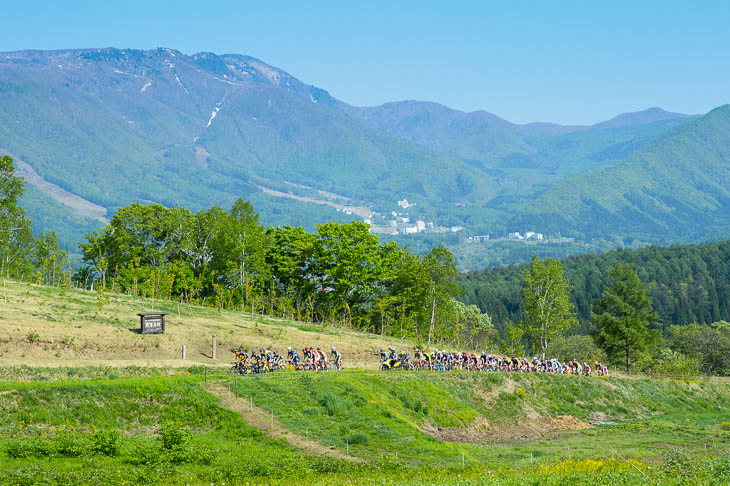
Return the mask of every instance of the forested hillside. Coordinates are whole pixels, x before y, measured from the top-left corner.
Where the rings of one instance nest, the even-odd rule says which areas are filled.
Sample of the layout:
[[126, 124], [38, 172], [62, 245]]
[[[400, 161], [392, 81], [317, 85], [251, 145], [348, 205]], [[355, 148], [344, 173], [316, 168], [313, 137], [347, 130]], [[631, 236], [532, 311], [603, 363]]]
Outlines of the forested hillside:
[[[62, 246], [73, 250], [87, 232], [101, 228], [118, 208], [135, 203], [185, 206], [195, 211], [214, 206], [230, 207], [239, 197], [252, 201], [264, 225], [296, 225], [312, 231], [319, 222], [369, 220], [382, 235], [417, 230], [415, 222], [434, 223], [417, 234], [395, 235], [400, 245], [418, 248], [446, 243], [455, 252], [461, 269], [524, 260], [524, 246], [501, 244], [509, 232], [537, 232], [546, 236], [533, 250], [540, 255], [566, 255], [609, 248], [727, 238], [727, 137], [730, 120], [722, 107], [702, 118], [653, 109], [621, 115], [593, 126], [565, 126], [549, 123], [514, 124], [485, 111], [466, 113], [433, 103], [417, 101], [397, 102], [370, 108], [353, 107], [279, 69], [246, 55], [202, 53], [187, 55], [169, 48], [146, 50], [105, 48], [72, 50], [7, 52], [0, 56], [0, 153], [11, 155], [32, 188], [20, 200], [35, 224], [34, 231], [55, 230]], [[459, 245], [472, 235], [489, 235], [497, 244], [466, 251]], [[405, 209], [396, 204], [404, 198], [410, 203]]]
[[548, 232], [558, 231], [588, 240], [612, 235], [616, 238], [632, 239], [637, 238], [647, 242], [688, 241], [728, 236], [730, 208], [730, 104], [715, 109], [701, 118], [678, 127], [660, 136], [621, 164], [562, 181], [531, 203], [527, 208], [512, 219], [511, 224], [516, 227], [529, 227], [539, 224]]
[[[615, 250], [599, 255], [581, 255], [563, 260], [563, 267], [566, 278], [573, 286], [572, 299], [575, 303], [580, 323], [580, 332], [585, 333], [591, 328], [589, 322], [592, 303], [601, 293], [609, 269], [619, 262], [628, 263], [634, 267], [642, 282], [648, 287], [652, 303], [659, 317], [658, 321], [665, 330], [671, 325], [684, 325], [692, 323], [710, 323], [722, 320], [730, 320], [730, 242], [665, 247], [651, 246], [635, 250]], [[517, 265], [461, 274], [460, 283], [465, 289], [462, 299], [467, 303], [475, 304], [492, 317], [495, 327], [503, 328], [507, 320], [517, 322], [524, 318], [521, 300], [523, 273], [527, 265]]]
[[[241, 196], [253, 201], [264, 215], [265, 224], [298, 224], [313, 230], [315, 223], [341, 219], [333, 207], [313, 203], [325, 199], [317, 190], [339, 194], [346, 203], [364, 206], [373, 201], [382, 210], [391, 208], [399, 198], [408, 197], [426, 207], [448, 205], [461, 199], [479, 205], [496, 196], [496, 186], [490, 175], [464, 164], [460, 160], [367, 126], [333, 109], [334, 100], [323, 90], [306, 85], [285, 72], [248, 56], [201, 53], [189, 57], [170, 48], [145, 51], [113, 48], [59, 51], [31, 51], [7, 53], [0, 58], [0, 150], [29, 165], [44, 182], [53, 184], [112, 215], [115, 209], [135, 202], [159, 203], [169, 207], [179, 204], [196, 210], [219, 204], [228, 206]], [[39, 198], [27, 197], [23, 202], [34, 219], [42, 224], [46, 212], [59, 213], [64, 225], [76, 227], [75, 242], [80, 241], [89, 224], [67, 217], [59, 207], [51, 210]], [[313, 196], [311, 203], [290, 198], [273, 197], [267, 189]], [[51, 204], [73, 209], [63, 197], [54, 197]], [[54, 229], [38, 224], [37, 230]]]

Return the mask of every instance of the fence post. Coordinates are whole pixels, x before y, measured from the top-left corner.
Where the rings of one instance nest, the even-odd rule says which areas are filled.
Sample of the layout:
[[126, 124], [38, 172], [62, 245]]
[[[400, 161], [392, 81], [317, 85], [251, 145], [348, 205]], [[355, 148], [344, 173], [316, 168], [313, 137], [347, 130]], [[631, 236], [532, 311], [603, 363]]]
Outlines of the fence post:
[[182, 356], [182, 360], [185, 360], [186, 358], [186, 345], [182, 345], [181, 356]]
[[216, 336], [214, 336], [216, 335], [212, 336], [212, 359], [215, 360], [217, 359], [217, 351]]

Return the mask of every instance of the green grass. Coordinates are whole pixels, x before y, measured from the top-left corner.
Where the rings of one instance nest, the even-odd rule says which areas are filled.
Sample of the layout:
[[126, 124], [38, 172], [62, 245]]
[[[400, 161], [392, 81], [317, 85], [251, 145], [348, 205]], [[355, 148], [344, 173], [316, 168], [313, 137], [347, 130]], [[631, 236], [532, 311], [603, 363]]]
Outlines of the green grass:
[[[122, 484], [151, 483], [178, 484], [206, 482], [208, 478], [234, 479], [264, 477], [271, 478], [342, 470], [351, 466], [345, 462], [308, 455], [295, 451], [287, 443], [269, 438], [245, 423], [239, 414], [220, 407], [217, 399], [203, 390], [197, 377], [154, 377], [74, 382], [17, 383], [0, 385], [3, 400], [0, 404], [0, 447], [3, 451], [0, 483], [37, 484], [86, 484], [91, 483]], [[119, 434], [118, 453], [108, 456], [94, 452], [94, 436], [99, 430]], [[171, 423], [189, 437], [180, 448], [167, 448], [158, 437], [162, 426]]]
[[[287, 427], [311, 438], [370, 460], [388, 456], [408, 464], [453, 466], [464, 461], [474, 463], [494, 461], [526, 465], [536, 457], [552, 460], [600, 456], [619, 450], [634, 457], [652, 457], [667, 447], [721, 448], [730, 446], [730, 436], [719, 425], [730, 413], [726, 405], [730, 390], [727, 386], [642, 380], [586, 379], [575, 377], [468, 373], [362, 373], [268, 376], [239, 379], [234, 389], [259, 406], [274, 413]], [[593, 414], [602, 414], [619, 425], [559, 432], [559, 441], [552, 436], [496, 442], [488, 434], [467, 444], [439, 441], [424, 431], [434, 428], [466, 428], [487, 422], [494, 432], [513, 428], [536, 413], [544, 418], [571, 415], [588, 422]], [[348, 444], [356, 433], [369, 438], [362, 443]], [[486, 402], [484, 396], [492, 393], [498, 398]]]
[[[398, 372], [286, 373], [256, 377], [209, 376], [194, 369], [172, 376], [134, 376], [100, 379], [103, 369], [74, 372], [85, 379], [0, 383], [0, 484], [238, 484], [341, 484], [349, 480], [356, 484], [455, 484], [640, 484], [647, 476], [664, 482], [685, 476], [709, 482], [730, 478], [730, 433], [720, 425], [730, 417], [729, 385], [657, 381], [479, 373], [418, 373]], [[204, 391], [204, 380], [230, 385], [233, 392], [272, 413], [278, 422], [300, 435], [364, 459], [364, 464], [306, 454], [249, 426], [239, 414], [222, 407], [218, 398]], [[470, 443], [446, 442], [428, 433], [440, 428], [454, 433], [481, 424], [492, 432], [507, 431], [537, 414], [544, 419], [569, 414], [584, 420], [597, 411], [618, 424], [525, 437], [478, 437]]]

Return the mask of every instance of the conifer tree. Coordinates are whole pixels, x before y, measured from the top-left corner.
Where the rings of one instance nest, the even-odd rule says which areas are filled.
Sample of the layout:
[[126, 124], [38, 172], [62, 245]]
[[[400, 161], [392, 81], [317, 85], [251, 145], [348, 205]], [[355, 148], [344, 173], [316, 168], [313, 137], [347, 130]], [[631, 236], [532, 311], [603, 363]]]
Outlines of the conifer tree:
[[650, 329], [656, 322], [657, 316], [654, 312], [647, 291], [630, 265], [621, 263], [610, 269], [602, 297], [598, 299], [593, 307], [592, 320], [595, 326], [594, 336], [596, 343], [606, 351], [609, 357], [616, 361], [625, 359], [626, 372], [631, 374], [632, 356], [647, 350], [658, 337], [658, 331]]

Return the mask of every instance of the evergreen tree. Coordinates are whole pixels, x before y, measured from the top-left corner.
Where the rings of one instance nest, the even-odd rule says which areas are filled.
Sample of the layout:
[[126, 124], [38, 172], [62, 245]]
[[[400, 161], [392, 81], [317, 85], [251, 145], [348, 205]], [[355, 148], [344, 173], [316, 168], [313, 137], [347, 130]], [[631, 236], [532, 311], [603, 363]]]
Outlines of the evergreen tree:
[[610, 270], [602, 297], [598, 299], [593, 308], [592, 320], [595, 326], [595, 341], [615, 361], [625, 359], [627, 373], [631, 373], [632, 356], [646, 351], [659, 336], [658, 332], [650, 329], [656, 322], [657, 316], [654, 312], [646, 289], [642, 284], [637, 274], [629, 264], [618, 264]]
[[523, 295], [526, 319], [523, 323], [527, 336], [534, 342], [538, 341], [544, 359], [546, 350], [550, 342], [554, 337], [561, 336], [577, 324], [574, 307], [570, 299], [570, 294], [572, 287], [564, 277], [561, 262], [547, 257], [543, 263], [535, 254], [529, 268], [525, 269]]

